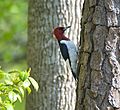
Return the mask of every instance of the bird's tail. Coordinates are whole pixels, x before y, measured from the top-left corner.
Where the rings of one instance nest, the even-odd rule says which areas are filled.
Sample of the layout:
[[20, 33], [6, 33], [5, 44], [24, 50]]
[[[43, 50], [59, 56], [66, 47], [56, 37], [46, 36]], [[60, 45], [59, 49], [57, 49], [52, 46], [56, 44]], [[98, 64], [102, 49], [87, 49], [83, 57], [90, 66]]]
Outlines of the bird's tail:
[[73, 70], [70, 59], [69, 58], [69, 62], [72, 74], [75, 80], [77, 79], [77, 73], [76, 72], [78, 71], [73, 71]]

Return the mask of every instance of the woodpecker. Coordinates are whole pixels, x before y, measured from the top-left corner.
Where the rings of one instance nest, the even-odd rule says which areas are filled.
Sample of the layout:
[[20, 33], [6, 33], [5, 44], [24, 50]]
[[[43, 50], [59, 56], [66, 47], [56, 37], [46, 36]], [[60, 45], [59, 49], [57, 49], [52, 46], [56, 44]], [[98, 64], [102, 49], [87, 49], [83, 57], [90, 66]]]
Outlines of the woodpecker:
[[68, 59], [69, 60], [69, 64], [71, 68], [71, 73], [72, 71], [73, 76], [75, 79], [76, 81], [77, 77], [77, 49], [73, 41], [72, 41], [67, 37], [64, 35], [64, 33], [67, 29], [71, 27], [72, 26], [67, 26], [69, 27], [58, 27], [53, 30], [53, 33], [58, 42], [60, 49], [62, 55], [64, 60], [66, 61]]

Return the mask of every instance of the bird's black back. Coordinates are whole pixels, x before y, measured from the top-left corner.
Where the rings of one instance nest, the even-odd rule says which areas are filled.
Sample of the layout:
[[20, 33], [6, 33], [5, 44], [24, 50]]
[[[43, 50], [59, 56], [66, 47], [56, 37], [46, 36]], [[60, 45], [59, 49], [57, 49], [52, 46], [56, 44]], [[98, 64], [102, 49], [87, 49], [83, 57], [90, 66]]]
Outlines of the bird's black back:
[[70, 58], [69, 57], [67, 46], [65, 44], [61, 44], [59, 41], [60, 50], [63, 57], [65, 61]]

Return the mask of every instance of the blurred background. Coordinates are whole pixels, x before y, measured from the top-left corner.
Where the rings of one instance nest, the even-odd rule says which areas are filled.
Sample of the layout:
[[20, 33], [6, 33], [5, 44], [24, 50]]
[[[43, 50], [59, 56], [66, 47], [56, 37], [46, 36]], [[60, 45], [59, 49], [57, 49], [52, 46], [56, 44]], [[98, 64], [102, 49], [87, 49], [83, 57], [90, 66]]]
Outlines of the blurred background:
[[[27, 36], [27, 13], [28, 5], [27, 0], [0, 0], [0, 66], [2, 69], [7, 71], [15, 69], [26, 70], [27, 66], [26, 61], [26, 54]], [[25, 99], [22, 103], [17, 102], [16, 106], [16, 110], [24, 110], [25, 103]]]
[[0, 64], [1, 68], [5, 70], [18, 68], [19, 69], [26, 69], [26, 51], [27, 33], [27, 9], [28, 7], [27, 0], [0, 0]]

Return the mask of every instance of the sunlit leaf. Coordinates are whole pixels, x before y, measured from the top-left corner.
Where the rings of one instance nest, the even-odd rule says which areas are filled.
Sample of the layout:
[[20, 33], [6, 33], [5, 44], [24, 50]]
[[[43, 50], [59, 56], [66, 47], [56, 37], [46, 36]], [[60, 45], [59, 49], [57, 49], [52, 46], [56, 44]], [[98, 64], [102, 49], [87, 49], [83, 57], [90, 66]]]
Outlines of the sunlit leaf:
[[19, 73], [18, 72], [15, 72], [11, 73], [11, 79], [14, 84], [18, 84], [19, 80], [20, 81], [19, 77]]
[[27, 74], [28, 72], [28, 76], [30, 76], [31, 68], [29, 68]]
[[29, 79], [36, 91], [38, 91], [39, 87], [38, 83], [35, 81], [36, 80], [31, 77], [29, 77]]
[[18, 96], [17, 95], [15, 92], [11, 91], [8, 93], [8, 96], [10, 100], [12, 103], [16, 101]]
[[18, 94], [17, 93], [17, 97], [20, 102], [22, 102], [22, 99], [20, 95]]
[[9, 110], [14, 110], [13, 105], [9, 103], [5, 105], [6, 109]]
[[13, 82], [11, 80], [5, 79], [5, 83], [8, 85], [13, 85]]
[[0, 103], [2, 103], [2, 98], [0, 96]]
[[26, 88], [30, 86], [30, 81], [28, 79], [23, 82], [23, 87]]
[[22, 95], [23, 98], [24, 96], [24, 91], [22, 87], [19, 87], [20, 92]]
[[25, 88], [27, 89], [28, 94], [32, 93], [31, 92], [31, 91], [30, 87]]

